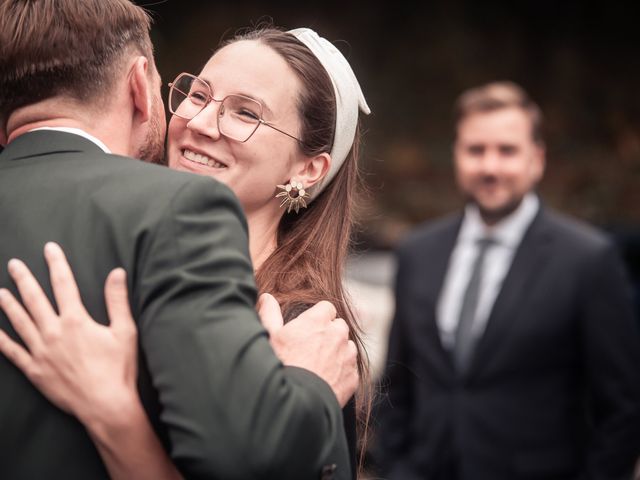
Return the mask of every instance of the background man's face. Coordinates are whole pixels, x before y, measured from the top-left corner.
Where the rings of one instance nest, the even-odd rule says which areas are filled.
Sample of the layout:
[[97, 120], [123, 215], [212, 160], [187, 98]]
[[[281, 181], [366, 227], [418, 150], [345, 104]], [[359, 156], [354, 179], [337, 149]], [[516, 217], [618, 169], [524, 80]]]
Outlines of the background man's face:
[[454, 146], [454, 155], [457, 182], [460, 189], [467, 199], [477, 204], [485, 221], [490, 224], [500, 220], [517, 208], [525, 194], [533, 189], [542, 176], [544, 169], [544, 149], [533, 142], [531, 121], [528, 116], [522, 109], [511, 107], [490, 112], [474, 113], [463, 118], [458, 125], [456, 142]]

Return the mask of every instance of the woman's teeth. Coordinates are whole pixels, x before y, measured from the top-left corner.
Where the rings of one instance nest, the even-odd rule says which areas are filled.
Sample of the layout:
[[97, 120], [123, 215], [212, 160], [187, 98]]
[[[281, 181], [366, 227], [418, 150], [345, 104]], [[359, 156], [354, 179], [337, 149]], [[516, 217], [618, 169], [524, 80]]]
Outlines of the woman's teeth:
[[194, 162], [211, 167], [216, 168], [220, 168], [225, 167], [225, 165], [211, 158], [201, 154], [185, 149], [183, 152], [183, 156], [187, 159]]

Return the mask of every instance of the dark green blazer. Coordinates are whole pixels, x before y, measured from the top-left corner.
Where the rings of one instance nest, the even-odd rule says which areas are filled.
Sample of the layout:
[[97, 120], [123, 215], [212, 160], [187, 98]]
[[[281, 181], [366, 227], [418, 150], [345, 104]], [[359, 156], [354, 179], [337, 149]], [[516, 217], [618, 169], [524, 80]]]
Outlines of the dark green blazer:
[[[173, 171], [120, 156], [108, 155], [84, 137], [56, 131], [33, 131], [14, 139], [0, 155], [0, 285], [16, 291], [4, 267], [11, 257], [23, 258], [53, 299], [42, 249], [47, 240], [58, 242], [66, 252], [77, 279], [85, 305], [96, 322], [108, 323], [103, 294], [104, 280], [111, 269], [120, 266], [127, 270], [131, 305], [139, 328], [140, 354], [139, 391], [150, 419], [186, 478], [229, 479], [259, 479], [351, 478], [341, 410], [328, 384], [304, 369], [283, 367], [274, 354], [254, 309], [256, 294], [252, 266], [248, 255], [246, 226], [240, 206], [228, 188], [208, 178]], [[106, 471], [83, 425], [50, 404], [6, 358], [0, 358], [0, 477], [8, 479], [85, 479], [107, 478]], [[5, 315], [0, 312], [0, 328], [17, 338]]]

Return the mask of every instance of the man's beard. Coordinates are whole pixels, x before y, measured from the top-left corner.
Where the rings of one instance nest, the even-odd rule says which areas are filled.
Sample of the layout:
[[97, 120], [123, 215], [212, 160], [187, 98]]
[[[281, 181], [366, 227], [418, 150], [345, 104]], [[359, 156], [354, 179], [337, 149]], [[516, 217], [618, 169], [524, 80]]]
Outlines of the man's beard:
[[498, 208], [492, 209], [485, 209], [482, 205], [477, 202], [475, 202], [478, 208], [483, 221], [488, 225], [495, 225], [515, 211], [520, 205], [522, 201], [522, 198], [516, 198]]
[[472, 194], [467, 194], [465, 200], [476, 205], [477, 206], [481, 217], [486, 225], [495, 225], [515, 211], [520, 205], [524, 197], [520, 196], [514, 196], [501, 205], [491, 208], [487, 208]]
[[161, 125], [161, 121], [162, 109], [158, 101], [154, 97], [151, 114], [149, 129], [144, 143], [139, 149], [136, 157], [144, 161], [161, 165], [167, 165], [165, 157], [165, 132]]
[[508, 199], [502, 204], [492, 208], [486, 208], [479, 199], [480, 195], [476, 194], [476, 190], [484, 185], [494, 185], [498, 183], [498, 180], [495, 176], [487, 175], [475, 182], [473, 186], [467, 191], [462, 191], [466, 202], [475, 204], [478, 208], [480, 214], [486, 225], [494, 225], [514, 212], [521, 204], [523, 196], [515, 195]]

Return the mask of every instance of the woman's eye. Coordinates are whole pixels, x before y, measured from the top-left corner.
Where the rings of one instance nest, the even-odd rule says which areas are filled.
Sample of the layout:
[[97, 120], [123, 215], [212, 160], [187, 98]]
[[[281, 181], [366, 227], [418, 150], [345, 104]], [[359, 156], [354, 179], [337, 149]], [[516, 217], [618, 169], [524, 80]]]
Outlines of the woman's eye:
[[208, 96], [203, 92], [199, 92], [195, 91], [190, 93], [189, 97], [194, 103], [203, 104], [207, 102]]
[[259, 120], [259, 118], [260, 118], [258, 114], [246, 109], [242, 109], [238, 111], [239, 116], [240, 115], [253, 120]]

